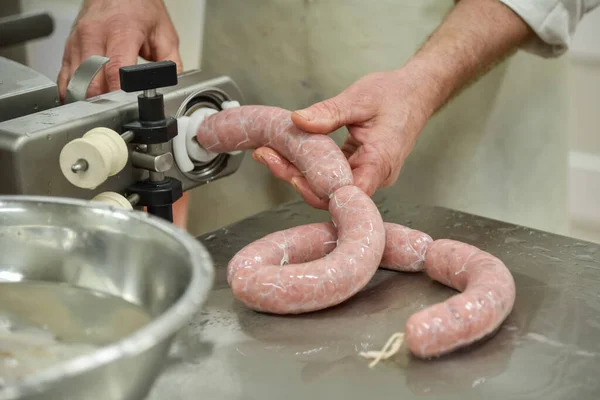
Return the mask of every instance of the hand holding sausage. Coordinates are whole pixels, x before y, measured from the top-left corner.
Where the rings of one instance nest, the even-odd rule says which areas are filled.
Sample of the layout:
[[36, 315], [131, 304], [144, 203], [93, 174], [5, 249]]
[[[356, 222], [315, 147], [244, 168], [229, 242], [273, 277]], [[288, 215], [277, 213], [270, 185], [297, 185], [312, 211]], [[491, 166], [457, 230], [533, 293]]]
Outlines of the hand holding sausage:
[[178, 48], [179, 44], [178, 36], [165, 7], [161, 0], [86, 0], [83, 5], [66, 43], [62, 66], [58, 78], [58, 84], [61, 101], [64, 101], [67, 85], [74, 72], [84, 60], [93, 55], [105, 56], [111, 59], [93, 81], [88, 91], [88, 98], [120, 89], [119, 67], [137, 64], [138, 55], [149, 61], [171, 60], [175, 62], [181, 71], [181, 59]]
[[397, 352], [404, 337], [413, 354], [424, 358], [442, 355], [477, 341], [496, 330], [512, 310], [515, 297], [514, 280], [505, 265], [493, 256], [467, 244], [446, 240], [435, 241], [425, 233], [395, 224], [384, 223], [373, 200], [354, 184], [350, 165], [336, 144], [327, 136], [311, 134], [301, 130], [292, 123], [289, 111], [272, 107], [246, 106], [226, 110], [208, 117], [197, 130], [197, 142], [206, 149], [217, 153], [261, 148], [282, 160], [290, 160], [288, 169], [282, 164], [277, 164], [277, 171], [289, 171], [292, 166], [305, 177], [309, 190], [315, 194], [314, 200], [328, 204], [332, 219], [331, 223], [310, 224], [271, 234], [241, 249], [230, 261], [227, 268], [227, 280], [235, 297], [253, 310], [278, 314], [294, 314], [320, 310], [342, 303], [364, 288], [380, 266], [401, 271], [424, 271], [433, 279], [462, 292], [446, 301], [422, 310], [410, 317], [406, 325], [406, 332], [393, 335], [383, 351], [362, 353], [364, 357], [375, 358], [373, 365]]
[[[426, 81], [418, 76], [418, 72], [406, 68], [397, 71], [376, 73], [365, 76], [349, 87], [337, 96], [293, 113], [292, 120], [296, 126], [304, 131], [315, 134], [329, 134], [344, 126], [348, 128], [349, 134], [342, 148], [351, 166], [355, 184], [370, 196], [379, 188], [390, 186], [396, 181], [404, 161], [413, 149], [416, 140], [431, 114], [426, 96], [421, 95], [421, 91], [427, 88]], [[254, 154], [254, 159], [268, 166], [275, 176], [292, 184], [313, 207], [326, 208], [324, 204], [309, 201], [314, 197], [303, 176], [294, 166], [271, 149], [259, 147]]]

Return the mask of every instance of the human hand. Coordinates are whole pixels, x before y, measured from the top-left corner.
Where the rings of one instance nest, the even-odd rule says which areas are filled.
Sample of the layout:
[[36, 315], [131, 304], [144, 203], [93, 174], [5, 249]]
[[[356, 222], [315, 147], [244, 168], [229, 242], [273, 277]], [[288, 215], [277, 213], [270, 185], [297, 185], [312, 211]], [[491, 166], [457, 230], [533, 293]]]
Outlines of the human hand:
[[58, 78], [58, 85], [61, 102], [64, 102], [67, 86], [74, 72], [84, 60], [93, 55], [105, 56], [111, 59], [98, 74], [89, 87], [87, 96], [91, 97], [120, 89], [119, 67], [137, 64], [138, 55], [149, 61], [171, 60], [177, 64], [178, 70], [183, 71], [179, 49], [179, 38], [162, 0], [85, 0], [83, 5], [66, 43], [62, 66]]
[[[406, 68], [397, 71], [376, 73], [365, 76], [349, 87], [337, 96], [292, 114], [292, 121], [299, 129], [316, 134], [329, 134], [344, 126], [348, 128], [349, 134], [342, 148], [353, 171], [354, 183], [371, 197], [377, 189], [392, 185], [397, 179], [404, 161], [412, 150], [419, 134], [433, 112], [422, 92], [428, 88], [425, 80], [419, 79], [419, 73]], [[260, 147], [253, 152], [253, 158], [269, 167], [274, 176], [292, 184], [308, 204], [316, 208], [327, 209], [326, 201], [320, 199], [313, 193], [305, 179], [297, 168], [273, 149], [266, 147]]]

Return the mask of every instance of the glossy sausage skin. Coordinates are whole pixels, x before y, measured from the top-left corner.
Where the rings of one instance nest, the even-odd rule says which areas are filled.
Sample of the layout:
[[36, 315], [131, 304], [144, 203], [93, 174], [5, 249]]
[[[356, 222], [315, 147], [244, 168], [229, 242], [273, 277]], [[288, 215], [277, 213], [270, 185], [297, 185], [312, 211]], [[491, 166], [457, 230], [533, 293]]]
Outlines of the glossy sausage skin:
[[[285, 231], [272, 234], [248, 246], [235, 255], [228, 265], [228, 280], [235, 297], [254, 310], [280, 314], [294, 314], [323, 309], [339, 304], [352, 296], [366, 286], [378, 269], [385, 244], [385, 234], [381, 216], [370, 198], [356, 186], [345, 186], [335, 191], [329, 205], [329, 210], [337, 227], [337, 243], [326, 240], [332, 230], [313, 226], [300, 226], [291, 232]], [[324, 254], [330, 247], [335, 249], [326, 255]]]
[[428, 248], [433, 242], [432, 238], [428, 235], [422, 232], [398, 224], [384, 223], [386, 232], [386, 244], [381, 263], [381, 267], [388, 269], [407, 272], [415, 272], [422, 271], [424, 266], [425, 254]]
[[351, 168], [338, 146], [327, 136], [304, 133], [294, 126], [289, 111], [271, 107], [247, 106], [223, 111], [207, 118], [198, 131], [197, 138], [200, 144], [208, 150], [218, 152], [253, 149], [264, 146], [272, 148], [296, 166], [305, 176], [311, 188], [321, 199], [328, 199], [333, 223], [311, 224], [271, 234], [247, 246], [238, 252], [228, 265], [227, 278], [235, 297], [254, 310], [279, 314], [294, 314], [324, 309], [339, 304], [364, 288], [379, 267], [400, 271], [415, 272], [424, 270], [431, 278], [462, 293], [411, 316], [406, 324], [405, 339], [412, 354], [425, 358], [441, 355], [472, 343], [493, 332], [506, 318], [514, 305], [515, 287], [511, 274], [500, 260], [470, 245], [450, 240], [433, 240], [429, 235], [397, 224], [384, 223], [373, 201], [357, 187], [353, 186]]
[[[277, 313], [295, 313], [326, 308], [343, 302], [365, 286], [372, 277], [379, 266], [400, 271], [418, 271], [422, 269], [426, 244], [434, 242], [428, 235], [401, 225], [379, 222], [378, 212], [360, 189], [353, 187], [346, 187], [336, 192], [330, 206], [334, 223], [317, 223], [300, 226], [271, 234], [243, 248], [232, 258], [227, 269], [227, 279], [236, 297], [252, 309]], [[306, 289], [306, 280], [318, 282], [312, 290]], [[351, 192], [354, 196], [349, 202], [339, 202], [344, 194], [348, 197]], [[384, 245], [382, 262], [378, 262], [381, 249]], [[270, 286], [270, 290], [260, 289], [266, 284]], [[345, 226], [355, 227], [349, 233]], [[342, 226], [338, 231], [335, 225]]]
[[249, 150], [265, 146], [275, 150], [292, 163], [300, 170], [317, 196], [326, 200], [336, 189], [353, 184], [351, 168], [345, 156], [335, 142], [329, 136], [310, 134], [295, 128], [291, 120], [291, 112], [279, 108], [259, 106], [245, 106], [222, 111], [207, 118], [197, 131], [197, 140], [205, 149], [217, 153], [228, 152], [238, 150]]
[[515, 299], [515, 284], [512, 276], [507, 268], [499, 259], [471, 245], [451, 240], [442, 239], [434, 242], [427, 250], [425, 260], [425, 271], [432, 279], [461, 292], [445, 301], [427, 308], [411, 316], [406, 323], [405, 339], [409, 348], [413, 354], [425, 358], [442, 355], [473, 343], [492, 333], [502, 324], [513, 308]]

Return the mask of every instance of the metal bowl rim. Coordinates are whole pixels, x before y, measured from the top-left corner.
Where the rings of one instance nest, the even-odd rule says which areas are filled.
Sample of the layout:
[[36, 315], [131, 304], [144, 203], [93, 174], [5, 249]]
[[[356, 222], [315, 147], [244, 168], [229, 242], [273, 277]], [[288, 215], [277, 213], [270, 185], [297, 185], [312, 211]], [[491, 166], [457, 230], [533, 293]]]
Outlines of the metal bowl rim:
[[0, 400], [17, 399], [28, 394], [39, 393], [66, 378], [70, 378], [103, 366], [122, 358], [138, 355], [165, 341], [178, 332], [189, 319], [200, 310], [208, 297], [214, 281], [214, 267], [212, 258], [202, 243], [183, 230], [158, 218], [141, 211], [123, 210], [97, 202], [67, 198], [43, 196], [0, 195], [0, 211], [5, 203], [51, 204], [68, 206], [76, 208], [103, 210], [109, 214], [129, 218], [148, 225], [171, 236], [182, 244], [190, 259], [191, 278], [183, 294], [160, 315], [132, 334], [116, 342], [99, 348], [95, 351], [58, 363], [24, 378], [17, 384], [0, 389]]

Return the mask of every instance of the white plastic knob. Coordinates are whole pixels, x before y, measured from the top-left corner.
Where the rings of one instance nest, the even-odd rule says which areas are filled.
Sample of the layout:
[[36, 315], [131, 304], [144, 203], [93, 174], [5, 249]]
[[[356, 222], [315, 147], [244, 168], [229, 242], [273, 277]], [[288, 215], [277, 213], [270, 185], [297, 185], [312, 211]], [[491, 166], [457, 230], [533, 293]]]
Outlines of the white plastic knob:
[[109, 205], [128, 210], [133, 210], [132, 204], [123, 196], [117, 193], [113, 192], [103, 192], [94, 197], [91, 201], [100, 202]]
[[[127, 145], [121, 136], [117, 133], [109, 128], [99, 127], [89, 131], [81, 138], [73, 140], [63, 147], [59, 157], [60, 167], [65, 177], [75, 186], [86, 189], [94, 189], [104, 182], [111, 176], [115, 175], [121, 171], [127, 163], [128, 157], [128, 150]], [[86, 164], [86, 169], [76, 172], [72, 171], [72, 166], [81, 160], [84, 160]]]

